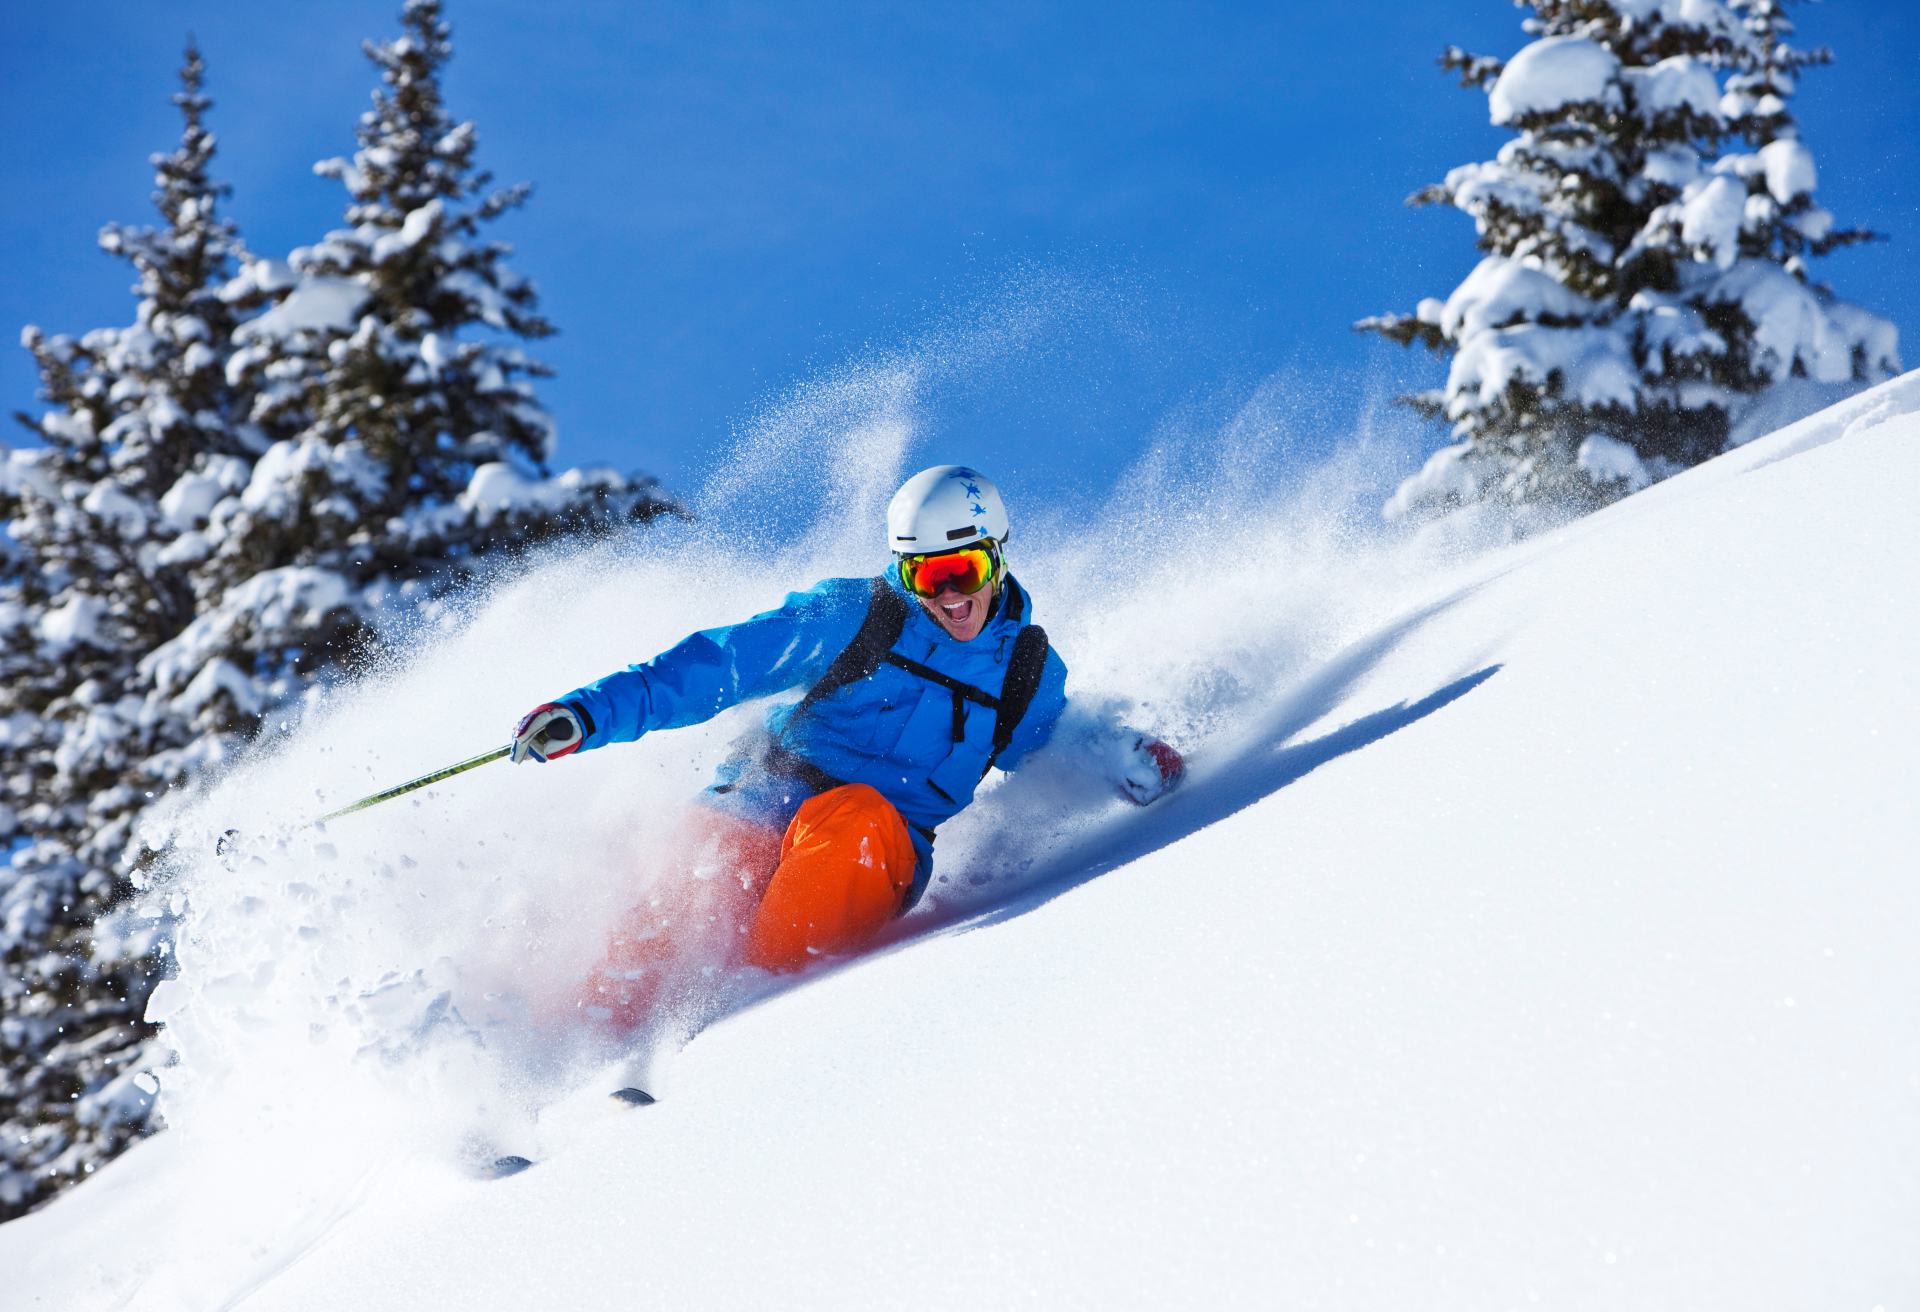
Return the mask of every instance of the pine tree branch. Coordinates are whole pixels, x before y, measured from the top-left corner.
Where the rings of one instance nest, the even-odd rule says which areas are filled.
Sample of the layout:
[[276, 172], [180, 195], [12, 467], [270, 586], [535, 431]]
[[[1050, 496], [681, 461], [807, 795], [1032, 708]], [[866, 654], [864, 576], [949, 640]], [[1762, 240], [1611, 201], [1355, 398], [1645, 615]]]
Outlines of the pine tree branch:
[[1354, 331], [1375, 333], [1406, 347], [1417, 342], [1431, 351], [1440, 352], [1450, 348], [1450, 344], [1438, 324], [1422, 319], [1418, 315], [1389, 314], [1362, 318], [1351, 325]]
[[1441, 69], [1458, 75], [1460, 87], [1470, 89], [1489, 89], [1504, 71], [1505, 61], [1492, 57], [1474, 55], [1457, 46], [1448, 46], [1436, 62]]

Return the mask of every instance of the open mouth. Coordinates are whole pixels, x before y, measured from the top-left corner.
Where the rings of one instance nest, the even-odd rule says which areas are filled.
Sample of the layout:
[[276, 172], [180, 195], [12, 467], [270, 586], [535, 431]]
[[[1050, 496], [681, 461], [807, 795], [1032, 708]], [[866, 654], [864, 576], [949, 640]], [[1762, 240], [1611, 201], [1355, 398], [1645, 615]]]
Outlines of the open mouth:
[[952, 601], [942, 601], [939, 605], [940, 610], [950, 623], [963, 626], [972, 616], [977, 599], [968, 595]]

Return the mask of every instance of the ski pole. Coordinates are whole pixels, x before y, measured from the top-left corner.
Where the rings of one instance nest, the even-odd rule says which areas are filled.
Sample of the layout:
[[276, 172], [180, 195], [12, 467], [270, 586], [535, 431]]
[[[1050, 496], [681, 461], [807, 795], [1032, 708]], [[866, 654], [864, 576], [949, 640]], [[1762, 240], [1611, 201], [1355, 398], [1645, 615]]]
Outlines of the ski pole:
[[504, 746], [358, 800], [348, 805], [317, 818], [313, 823], [318, 825], [339, 817], [367, 808], [439, 782], [509, 755], [511, 748]]
[[[315, 825], [370, 807], [442, 781], [464, 772], [509, 756], [512, 750], [509, 745], [498, 748], [361, 799], [315, 819]], [[543, 747], [564, 744], [573, 738], [573, 730], [570, 722], [561, 719], [541, 731], [540, 740]]]
[[[503, 746], [361, 799], [317, 818], [311, 824], [318, 826], [337, 818], [393, 799], [511, 755], [511, 746]], [[242, 837], [239, 829], [229, 828], [215, 842], [215, 854], [231, 868], [232, 862], [238, 855]], [[563, 729], [564, 736], [545, 731], [541, 735], [542, 745], [558, 745], [572, 738], [572, 725], [561, 722], [552, 727]]]

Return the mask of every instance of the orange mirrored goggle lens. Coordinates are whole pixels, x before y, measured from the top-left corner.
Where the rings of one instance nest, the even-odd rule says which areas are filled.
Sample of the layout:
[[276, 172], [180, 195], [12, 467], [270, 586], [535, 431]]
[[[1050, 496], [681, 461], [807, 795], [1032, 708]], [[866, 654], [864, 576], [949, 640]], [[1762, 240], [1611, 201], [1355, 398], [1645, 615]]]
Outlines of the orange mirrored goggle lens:
[[918, 596], [932, 598], [949, 585], [968, 595], [978, 592], [993, 576], [996, 556], [988, 549], [976, 547], [939, 555], [902, 557], [898, 565], [902, 584]]

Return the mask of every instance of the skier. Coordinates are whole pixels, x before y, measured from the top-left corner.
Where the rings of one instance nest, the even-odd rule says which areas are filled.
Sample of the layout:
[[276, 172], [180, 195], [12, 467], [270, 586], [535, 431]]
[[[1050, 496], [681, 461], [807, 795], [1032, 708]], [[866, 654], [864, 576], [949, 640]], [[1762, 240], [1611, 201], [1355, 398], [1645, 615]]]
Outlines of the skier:
[[[972, 468], [943, 464], [914, 475], [895, 494], [886, 513], [892, 567], [875, 579], [828, 579], [748, 621], [695, 633], [654, 659], [614, 673], [533, 709], [514, 727], [510, 758], [545, 762], [670, 728], [700, 723], [743, 701], [804, 688], [801, 698], [772, 707], [762, 728], [741, 741], [695, 807], [673, 849], [678, 860], [702, 865], [710, 895], [732, 902], [700, 914], [742, 945], [745, 962], [775, 971], [797, 970], [817, 956], [855, 951], [916, 901], [929, 883], [936, 827], [966, 807], [989, 769], [1013, 770], [1052, 736], [1066, 704], [1064, 663], [1032, 620], [1031, 599], [1007, 568], [1008, 515], [996, 485]], [[635, 1025], [654, 1007], [668, 945], [664, 917], [637, 907], [589, 986], [586, 1002], [596, 1015]], [[1108, 773], [1124, 798], [1143, 806], [1176, 785], [1185, 773], [1181, 753], [1150, 735], [1118, 730]]]

